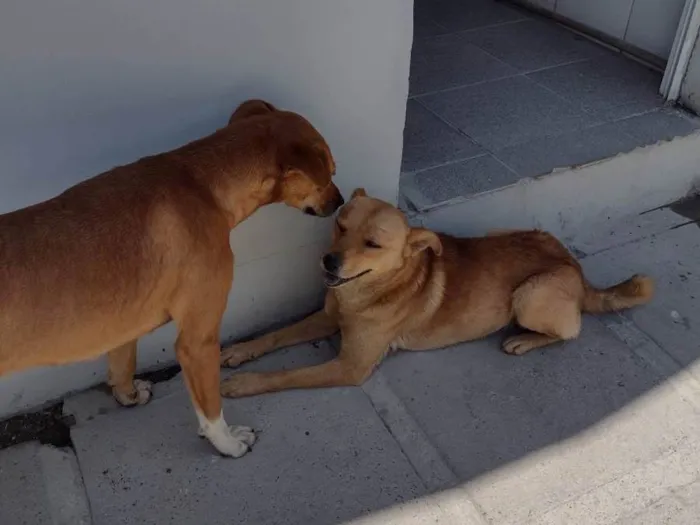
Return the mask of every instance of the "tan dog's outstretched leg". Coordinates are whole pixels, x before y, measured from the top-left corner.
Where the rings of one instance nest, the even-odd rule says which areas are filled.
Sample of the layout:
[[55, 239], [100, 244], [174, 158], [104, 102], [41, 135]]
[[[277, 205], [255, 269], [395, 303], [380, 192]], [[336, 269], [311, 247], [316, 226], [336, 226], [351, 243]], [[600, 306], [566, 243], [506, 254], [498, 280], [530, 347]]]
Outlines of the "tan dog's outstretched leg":
[[578, 337], [581, 327], [581, 303], [584, 292], [583, 281], [580, 272], [573, 267], [565, 266], [546, 273], [535, 275], [527, 280], [514, 291], [513, 298], [513, 309], [517, 324], [533, 332], [513, 336], [506, 339], [503, 344], [504, 352], [514, 355], [521, 355], [531, 350], [563, 340], [569, 340]]
[[234, 368], [246, 362], [260, 357], [275, 350], [331, 336], [339, 330], [336, 321], [327, 315], [323, 309], [312, 314], [299, 322], [275, 331], [266, 334], [258, 338], [229, 346], [222, 351], [220, 362], [221, 366]]
[[373, 338], [367, 334], [343, 334], [341, 349], [337, 358], [320, 365], [292, 370], [267, 373], [243, 373], [235, 374], [222, 383], [221, 392], [224, 397], [242, 397], [289, 389], [361, 385], [386, 355], [391, 339], [382, 338]]
[[139, 380], [134, 378], [136, 368], [137, 348], [137, 341], [135, 340], [108, 352], [108, 383], [112, 389], [112, 393], [116, 401], [121, 405], [127, 407], [146, 404], [151, 399], [152, 393], [152, 384], [148, 381]]

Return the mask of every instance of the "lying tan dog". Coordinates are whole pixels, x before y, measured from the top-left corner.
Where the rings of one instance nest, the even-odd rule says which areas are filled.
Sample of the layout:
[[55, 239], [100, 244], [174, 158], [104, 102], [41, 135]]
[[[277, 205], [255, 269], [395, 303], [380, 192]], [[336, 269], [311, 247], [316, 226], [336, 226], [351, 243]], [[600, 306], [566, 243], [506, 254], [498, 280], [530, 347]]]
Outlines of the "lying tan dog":
[[229, 427], [223, 418], [219, 388], [219, 329], [232, 281], [234, 260], [229, 243], [229, 231], [263, 205], [280, 201], [313, 215], [330, 216], [344, 201], [331, 179], [336, 167], [327, 143], [308, 121], [295, 113], [277, 110], [263, 101], [247, 101], [236, 110], [225, 128], [173, 151], [141, 159], [133, 164], [118, 167], [77, 185], [51, 200], [0, 216], [0, 375], [33, 367], [74, 362], [108, 353], [110, 383], [115, 399], [123, 405], [145, 404], [151, 397], [151, 384], [135, 379], [137, 338], [174, 319], [178, 327], [176, 353], [199, 420], [200, 430], [221, 454], [237, 457], [245, 453], [256, 437], [249, 427]]
[[456, 238], [409, 226], [403, 214], [387, 203], [366, 196], [364, 190], [356, 190], [351, 201], [339, 212], [332, 249], [321, 259], [328, 291], [324, 309], [298, 323], [249, 342], [233, 345], [222, 353], [222, 365], [233, 367], [279, 348], [329, 336], [340, 330], [342, 343], [338, 357], [322, 365], [282, 372], [236, 374], [222, 384], [222, 394], [231, 398], [286, 389], [354, 385], [363, 383], [390, 349], [429, 350], [483, 337], [515, 321], [526, 332], [506, 339], [502, 347], [508, 354], [521, 355], [533, 349], [579, 336], [582, 314], [619, 310], [648, 302], [654, 290], [650, 278], [638, 275], [606, 290], [595, 289], [586, 282], [579, 264], [561, 243], [550, 234], [539, 231], [513, 231], [480, 238]]

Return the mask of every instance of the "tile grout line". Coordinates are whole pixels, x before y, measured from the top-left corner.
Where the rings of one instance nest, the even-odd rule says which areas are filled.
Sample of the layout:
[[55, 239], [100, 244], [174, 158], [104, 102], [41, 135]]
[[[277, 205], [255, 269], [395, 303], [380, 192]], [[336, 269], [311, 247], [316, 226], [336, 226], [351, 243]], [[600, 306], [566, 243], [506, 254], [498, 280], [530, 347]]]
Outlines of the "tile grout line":
[[412, 171], [406, 171], [401, 173], [401, 176], [412, 176], [419, 175], [427, 171], [434, 169], [452, 165], [482, 157], [487, 156], [490, 152], [485, 150], [485, 151], [476, 154], [471, 156], [463, 157], [452, 159], [433, 165], [424, 168], [420, 168]]
[[[409, 462], [428, 492], [425, 497], [435, 500], [435, 504], [440, 508], [445, 518], [453, 518], [452, 512], [441, 504], [439, 492], [455, 487], [459, 484], [459, 479], [423, 431], [421, 427], [409, 412], [405, 405], [393, 390], [380, 370], [375, 370], [374, 374], [360, 387], [369, 400], [378, 416]], [[463, 521], [464, 525], [487, 525], [488, 521], [485, 513], [473, 499], [466, 488], [461, 487], [462, 493], [459, 516], [463, 519], [467, 515], [468, 521]]]
[[[428, 17], [428, 20], [448, 32], [415, 38], [414, 41], [424, 41], [432, 39], [436, 39], [441, 37], [458, 35], [476, 32], [481, 30], [494, 28], [521, 23], [534, 20], [531, 18], [524, 17], [519, 19], [500, 22], [472, 28], [453, 31], [438, 22], [433, 17]], [[414, 25], [415, 23], [415, 14], [414, 16]]]
[[409, 412], [404, 404], [389, 385], [386, 379], [380, 370], [375, 370], [374, 374], [362, 385], [361, 389], [369, 399], [376, 412], [411, 464], [428, 491], [433, 492], [453, 487], [460, 481]]

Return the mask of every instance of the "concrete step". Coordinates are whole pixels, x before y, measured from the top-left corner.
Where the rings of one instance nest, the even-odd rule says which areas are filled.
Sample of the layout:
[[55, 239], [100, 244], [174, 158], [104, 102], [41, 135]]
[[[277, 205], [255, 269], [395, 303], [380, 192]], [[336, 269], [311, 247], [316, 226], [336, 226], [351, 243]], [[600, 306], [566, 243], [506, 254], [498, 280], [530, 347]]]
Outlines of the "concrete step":
[[0, 523], [8, 525], [88, 525], [92, 524], [89, 504], [76, 458], [72, 450], [56, 448], [49, 445], [42, 445], [37, 442], [31, 442], [0, 450]]
[[[700, 131], [642, 147], [588, 164], [558, 170], [545, 175], [520, 179], [513, 184], [490, 191], [454, 198], [447, 201], [426, 205], [408, 212], [413, 222], [435, 230], [458, 235], [478, 235], [495, 228], [540, 228], [550, 231], [566, 242], [573, 242], [580, 237], [617, 228], [618, 222], [666, 205], [695, 193], [700, 182]], [[657, 224], [655, 217], [648, 225]]]

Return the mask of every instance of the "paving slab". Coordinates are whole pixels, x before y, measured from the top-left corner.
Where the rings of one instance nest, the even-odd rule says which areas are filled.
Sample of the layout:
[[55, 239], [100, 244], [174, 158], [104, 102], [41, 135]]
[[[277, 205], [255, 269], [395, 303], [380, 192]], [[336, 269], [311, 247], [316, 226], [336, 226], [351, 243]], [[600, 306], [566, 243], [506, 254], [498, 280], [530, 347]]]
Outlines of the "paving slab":
[[94, 524], [137, 523], [200, 523], [205, 516], [207, 524], [324, 524], [343, 523], [373, 511], [409, 501], [425, 493], [425, 486], [388, 431], [369, 400], [359, 387], [285, 392], [225, 402], [225, 410], [229, 423], [250, 425], [262, 432], [252, 453], [236, 460], [223, 458], [215, 454], [207, 442], [197, 437], [195, 420], [188, 396], [181, 387], [175, 386], [165, 395], [138, 409], [103, 411], [78, 422], [71, 432], [91, 502]]
[[0, 523], [10, 525], [91, 525], [89, 505], [76, 459], [72, 451], [68, 449], [61, 449], [35, 442], [32, 442], [0, 450], [0, 493], [2, 500], [0, 504]]
[[627, 311], [623, 315], [633, 321], [636, 326], [660, 345], [681, 367], [693, 367], [700, 356], [700, 271], [697, 266], [700, 259], [700, 228], [695, 224], [686, 224], [621, 247], [613, 248], [584, 259], [583, 265], [592, 282], [601, 286], [612, 284], [634, 273], [647, 273], [655, 279], [656, 291], [653, 301], [646, 307]]
[[565, 503], [623, 475], [637, 466], [654, 460], [696, 435], [700, 422], [693, 406], [682, 401], [675, 389], [665, 383], [666, 378], [626, 346], [596, 318], [586, 317], [580, 339], [559, 346], [532, 352], [520, 358], [505, 355], [499, 351], [500, 336], [433, 352], [399, 354], [386, 362], [382, 369], [390, 385], [436, 448], [464, 484], [453, 490], [458, 498], [462, 489], [486, 515], [490, 523], [518, 524]]

